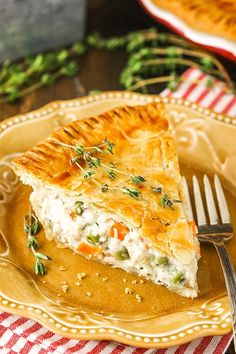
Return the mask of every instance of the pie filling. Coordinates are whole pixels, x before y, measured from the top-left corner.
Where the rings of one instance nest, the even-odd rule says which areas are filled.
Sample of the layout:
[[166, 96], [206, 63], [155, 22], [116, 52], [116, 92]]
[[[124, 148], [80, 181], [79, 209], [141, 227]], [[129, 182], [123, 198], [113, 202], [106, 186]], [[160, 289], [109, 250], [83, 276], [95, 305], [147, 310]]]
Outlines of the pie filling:
[[190, 264], [185, 265], [176, 260], [160, 252], [151, 245], [147, 239], [142, 237], [138, 229], [129, 224], [118, 216], [102, 212], [99, 208], [88, 204], [81, 195], [77, 196], [69, 196], [57, 189], [36, 187], [30, 197], [34, 209], [39, 219], [43, 225], [48, 239], [53, 239], [62, 244], [85, 256], [113, 266], [118, 267], [130, 272], [136, 273], [156, 283], [164, 284], [170, 288], [175, 289], [194, 289], [196, 280], [195, 276], [197, 268], [197, 262], [195, 258]]

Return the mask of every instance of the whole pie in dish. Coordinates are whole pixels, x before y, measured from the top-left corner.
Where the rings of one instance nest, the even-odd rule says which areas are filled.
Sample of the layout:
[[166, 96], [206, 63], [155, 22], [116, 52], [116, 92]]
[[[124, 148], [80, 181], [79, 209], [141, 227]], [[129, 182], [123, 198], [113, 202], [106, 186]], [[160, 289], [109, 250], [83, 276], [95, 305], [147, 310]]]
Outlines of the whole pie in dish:
[[185, 207], [175, 143], [166, 118], [164, 106], [158, 103], [152, 103], [142, 106], [117, 108], [97, 116], [75, 121], [69, 125], [55, 131], [46, 139], [13, 161], [14, 169], [24, 183], [32, 186], [33, 190], [30, 199], [34, 210], [45, 230], [46, 236], [84, 256], [137, 274], [157, 284], [163, 284], [172, 290], [184, 296], [195, 297], [198, 293], [196, 277], [199, 246], [195, 233], [195, 226], [193, 222], [188, 222]]
[[184, 21], [188, 25], [192, 28], [201, 32], [206, 32], [204, 33], [220, 36], [226, 38], [230, 40], [236, 41], [236, 1], [234, 0], [187, 0], [152, 0], [153, 3], [160, 8], [172, 13]]

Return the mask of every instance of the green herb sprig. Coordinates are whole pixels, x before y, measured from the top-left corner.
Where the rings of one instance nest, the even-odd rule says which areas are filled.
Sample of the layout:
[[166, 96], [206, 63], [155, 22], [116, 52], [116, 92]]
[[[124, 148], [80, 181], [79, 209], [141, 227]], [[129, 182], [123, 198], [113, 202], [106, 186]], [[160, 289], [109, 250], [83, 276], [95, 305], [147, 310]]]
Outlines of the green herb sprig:
[[[101, 185], [94, 177], [95, 173], [96, 175], [95, 169], [102, 168], [111, 180], [115, 180], [117, 174], [122, 174], [128, 176], [132, 183], [136, 185], [142, 184], [146, 181], [144, 177], [137, 175], [133, 175], [121, 170], [116, 168], [114, 161], [107, 164], [103, 163], [101, 158], [93, 156], [93, 154], [101, 153], [102, 154], [106, 153], [113, 154], [113, 150], [116, 145], [105, 137], [102, 142], [94, 146], [89, 147], [85, 147], [81, 145], [73, 145], [67, 144], [57, 141], [52, 141], [55, 143], [64, 147], [72, 149], [77, 155], [71, 158], [71, 163], [76, 165], [83, 173], [83, 178], [86, 179], [91, 178], [93, 182], [99, 186], [101, 191], [105, 193], [109, 190], [120, 190], [124, 194], [128, 195], [138, 200], [141, 196], [141, 191], [137, 189], [133, 188], [121, 187], [111, 187], [107, 184]], [[81, 162], [83, 161], [89, 168], [89, 170], [85, 170]]]
[[[44, 86], [50, 86], [55, 84], [59, 78], [64, 76], [73, 77], [78, 73], [80, 56], [84, 54], [89, 47], [111, 51], [125, 50], [128, 56], [126, 64], [120, 75], [120, 84], [126, 89], [134, 91], [142, 91], [144, 94], [149, 92], [149, 86], [159, 83], [167, 83], [168, 88], [172, 91], [176, 90], [182, 81], [187, 80], [197, 84], [199, 80], [186, 78], [181, 75], [186, 68], [195, 67], [205, 72], [208, 76], [205, 82], [206, 88], [211, 88], [214, 83], [213, 75], [226, 83], [225, 91], [235, 91], [235, 84], [231, 79], [226, 69], [216, 57], [193, 44], [176, 35], [167, 33], [159, 33], [156, 28], [142, 30], [128, 33], [124, 36], [104, 38], [97, 32], [89, 34], [86, 40], [87, 44], [78, 42], [69, 47], [28, 57], [18, 63], [12, 63], [6, 60], [2, 65], [0, 73], [0, 102], [14, 102], [20, 98]], [[97, 93], [99, 90], [94, 90], [89, 93], [92, 94]]]
[[[146, 179], [142, 176], [138, 175], [131, 175], [124, 171], [117, 169], [113, 161], [108, 164], [104, 164], [102, 161], [102, 158], [93, 156], [93, 154], [101, 154], [108, 153], [113, 154], [113, 150], [116, 144], [110, 142], [106, 137], [102, 142], [94, 146], [86, 147], [82, 145], [73, 145], [67, 144], [57, 141], [51, 141], [54, 143], [61, 146], [72, 149], [77, 155], [71, 158], [71, 163], [73, 163], [82, 171], [84, 179], [90, 179], [99, 187], [101, 192], [105, 193], [109, 191], [113, 191], [117, 190], [137, 200], [140, 200], [142, 195], [140, 190], [136, 188], [130, 188], [125, 186], [119, 187], [112, 187], [107, 184], [108, 183], [100, 184], [94, 177], [96, 174], [95, 170], [98, 168], [102, 168], [106, 174], [107, 173], [111, 180], [115, 179], [117, 173], [127, 175], [134, 185], [139, 185], [145, 183]], [[152, 187], [153, 192], [160, 194], [162, 194], [161, 200], [161, 204], [163, 208], [170, 207], [168, 208], [174, 209], [174, 204], [182, 202], [179, 200], [170, 198], [163, 190], [159, 185], [158, 187]], [[86, 171], [82, 165], [82, 160], [90, 169]]]
[[[187, 41], [176, 35], [167, 33], [159, 33], [154, 27], [150, 29], [132, 32], [120, 37], [111, 37], [106, 39], [96, 32], [89, 35], [87, 41], [89, 45], [99, 49], [104, 49], [114, 51], [120, 49], [124, 49], [128, 55], [128, 60], [120, 76], [120, 83], [126, 89], [135, 91], [140, 90], [144, 93], [148, 93], [148, 86], [158, 83], [167, 82], [169, 90], [175, 91], [181, 82], [187, 79], [180, 76], [187, 67], [196, 67], [209, 75], [205, 83], [209, 88], [209, 80], [213, 80], [211, 75], [215, 76], [226, 83], [228, 88], [234, 92], [234, 84], [225, 68], [217, 58]], [[198, 83], [196, 79], [191, 82]]]
[[38, 241], [35, 236], [39, 231], [41, 226], [39, 221], [35, 214], [30, 209], [30, 214], [25, 216], [24, 221], [24, 230], [28, 237], [28, 241], [27, 245], [31, 250], [34, 256], [35, 256], [35, 260], [34, 271], [36, 275], [43, 275], [47, 272], [46, 271], [45, 267], [42, 261], [49, 260], [51, 260], [51, 258], [43, 253], [37, 252], [37, 250], [40, 246]]
[[27, 57], [21, 62], [16, 64], [9, 61], [5, 61], [2, 66], [0, 74], [0, 102], [14, 102], [29, 93], [44, 86], [52, 86], [61, 77], [73, 77], [78, 73], [79, 67], [78, 58], [86, 52], [86, 46], [81, 42], [77, 42], [68, 48], [64, 48], [60, 50], [55, 50], [50, 52], [37, 54], [33, 56]]

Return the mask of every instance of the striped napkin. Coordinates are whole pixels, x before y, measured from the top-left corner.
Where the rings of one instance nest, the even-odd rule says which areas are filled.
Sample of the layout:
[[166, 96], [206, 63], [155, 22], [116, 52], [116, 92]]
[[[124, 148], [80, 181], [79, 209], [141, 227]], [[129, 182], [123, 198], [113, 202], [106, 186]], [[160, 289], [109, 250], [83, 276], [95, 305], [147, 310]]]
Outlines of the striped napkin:
[[[160, 96], [168, 96], [185, 99], [196, 103], [206, 108], [208, 108], [220, 113], [226, 114], [232, 117], [236, 117], [236, 97], [232, 94], [228, 93], [228, 89], [225, 83], [214, 78], [204, 73], [199, 70], [194, 68], [190, 68], [182, 75], [183, 81], [178, 87], [177, 91], [173, 92], [167, 89], [162, 92]], [[208, 88], [207, 83], [211, 79], [212, 83], [212, 87]]]
[[[53, 333], [34, 321], [30, 320], [3, 312], [0, 312], [0, 354], [19, 354], [38, 354], [49, 354], [53, 353], [64, 354], [76, 353], [105, 354], [109, 353], [116, 354], [144, 354], [150, 354], [154, 353], [159, 354], [190, 354], [194, 353], [199, 354], [221, 354], [225, 353], [231, 339], [231, 335], [207, 337], [198, 339], [186, 344], [180, 346], [167, 349], [146, 349], [136, 348], [110, 341], [82, 341], [68, 339]], [[202, 105], [202, 106], [213, 109], [218, 112], [227, 114], [236, 118], [236, 97], [231, 94], [227, 93], [227, 88], [225, 84], [213, 78], [213, 85], [210, 89], [206, 87], [206, 83], [209, 78], [206, 74], [196, 69], [191, 68], [183, 74], [184, 81], [181, 83], [177, 91], [173, 93], [167, 89], [162, 92], [161, 96], [172, 96], [178, 98], [184, 98]]]

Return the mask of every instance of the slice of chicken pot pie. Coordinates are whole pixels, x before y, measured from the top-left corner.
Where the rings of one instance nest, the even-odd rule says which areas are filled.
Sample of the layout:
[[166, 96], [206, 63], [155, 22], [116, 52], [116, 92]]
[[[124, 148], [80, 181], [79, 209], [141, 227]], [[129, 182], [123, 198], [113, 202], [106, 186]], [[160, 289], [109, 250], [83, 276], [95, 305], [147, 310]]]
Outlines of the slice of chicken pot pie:
[[157, 284], [162, 284], [183, 296], [192, 297], [197, 296], [197, 286], [196, 277], [199, 246], [195, 233], [195, 225], [187, 221], [183, 203], [184, 199], [175, 144], [165, 116], [164, 106], [159, 103], [152, 103], [142, 106], [116, 108], [100, 115], [75, 121], [69, 125], [55, 131], [46, 139], [13, 161], [15, 171], [24, 183], [34, 188], [30, 198], [34, 211], [45, 229], [46, 237], [59, 243], [86, 257], [135, 273]]

